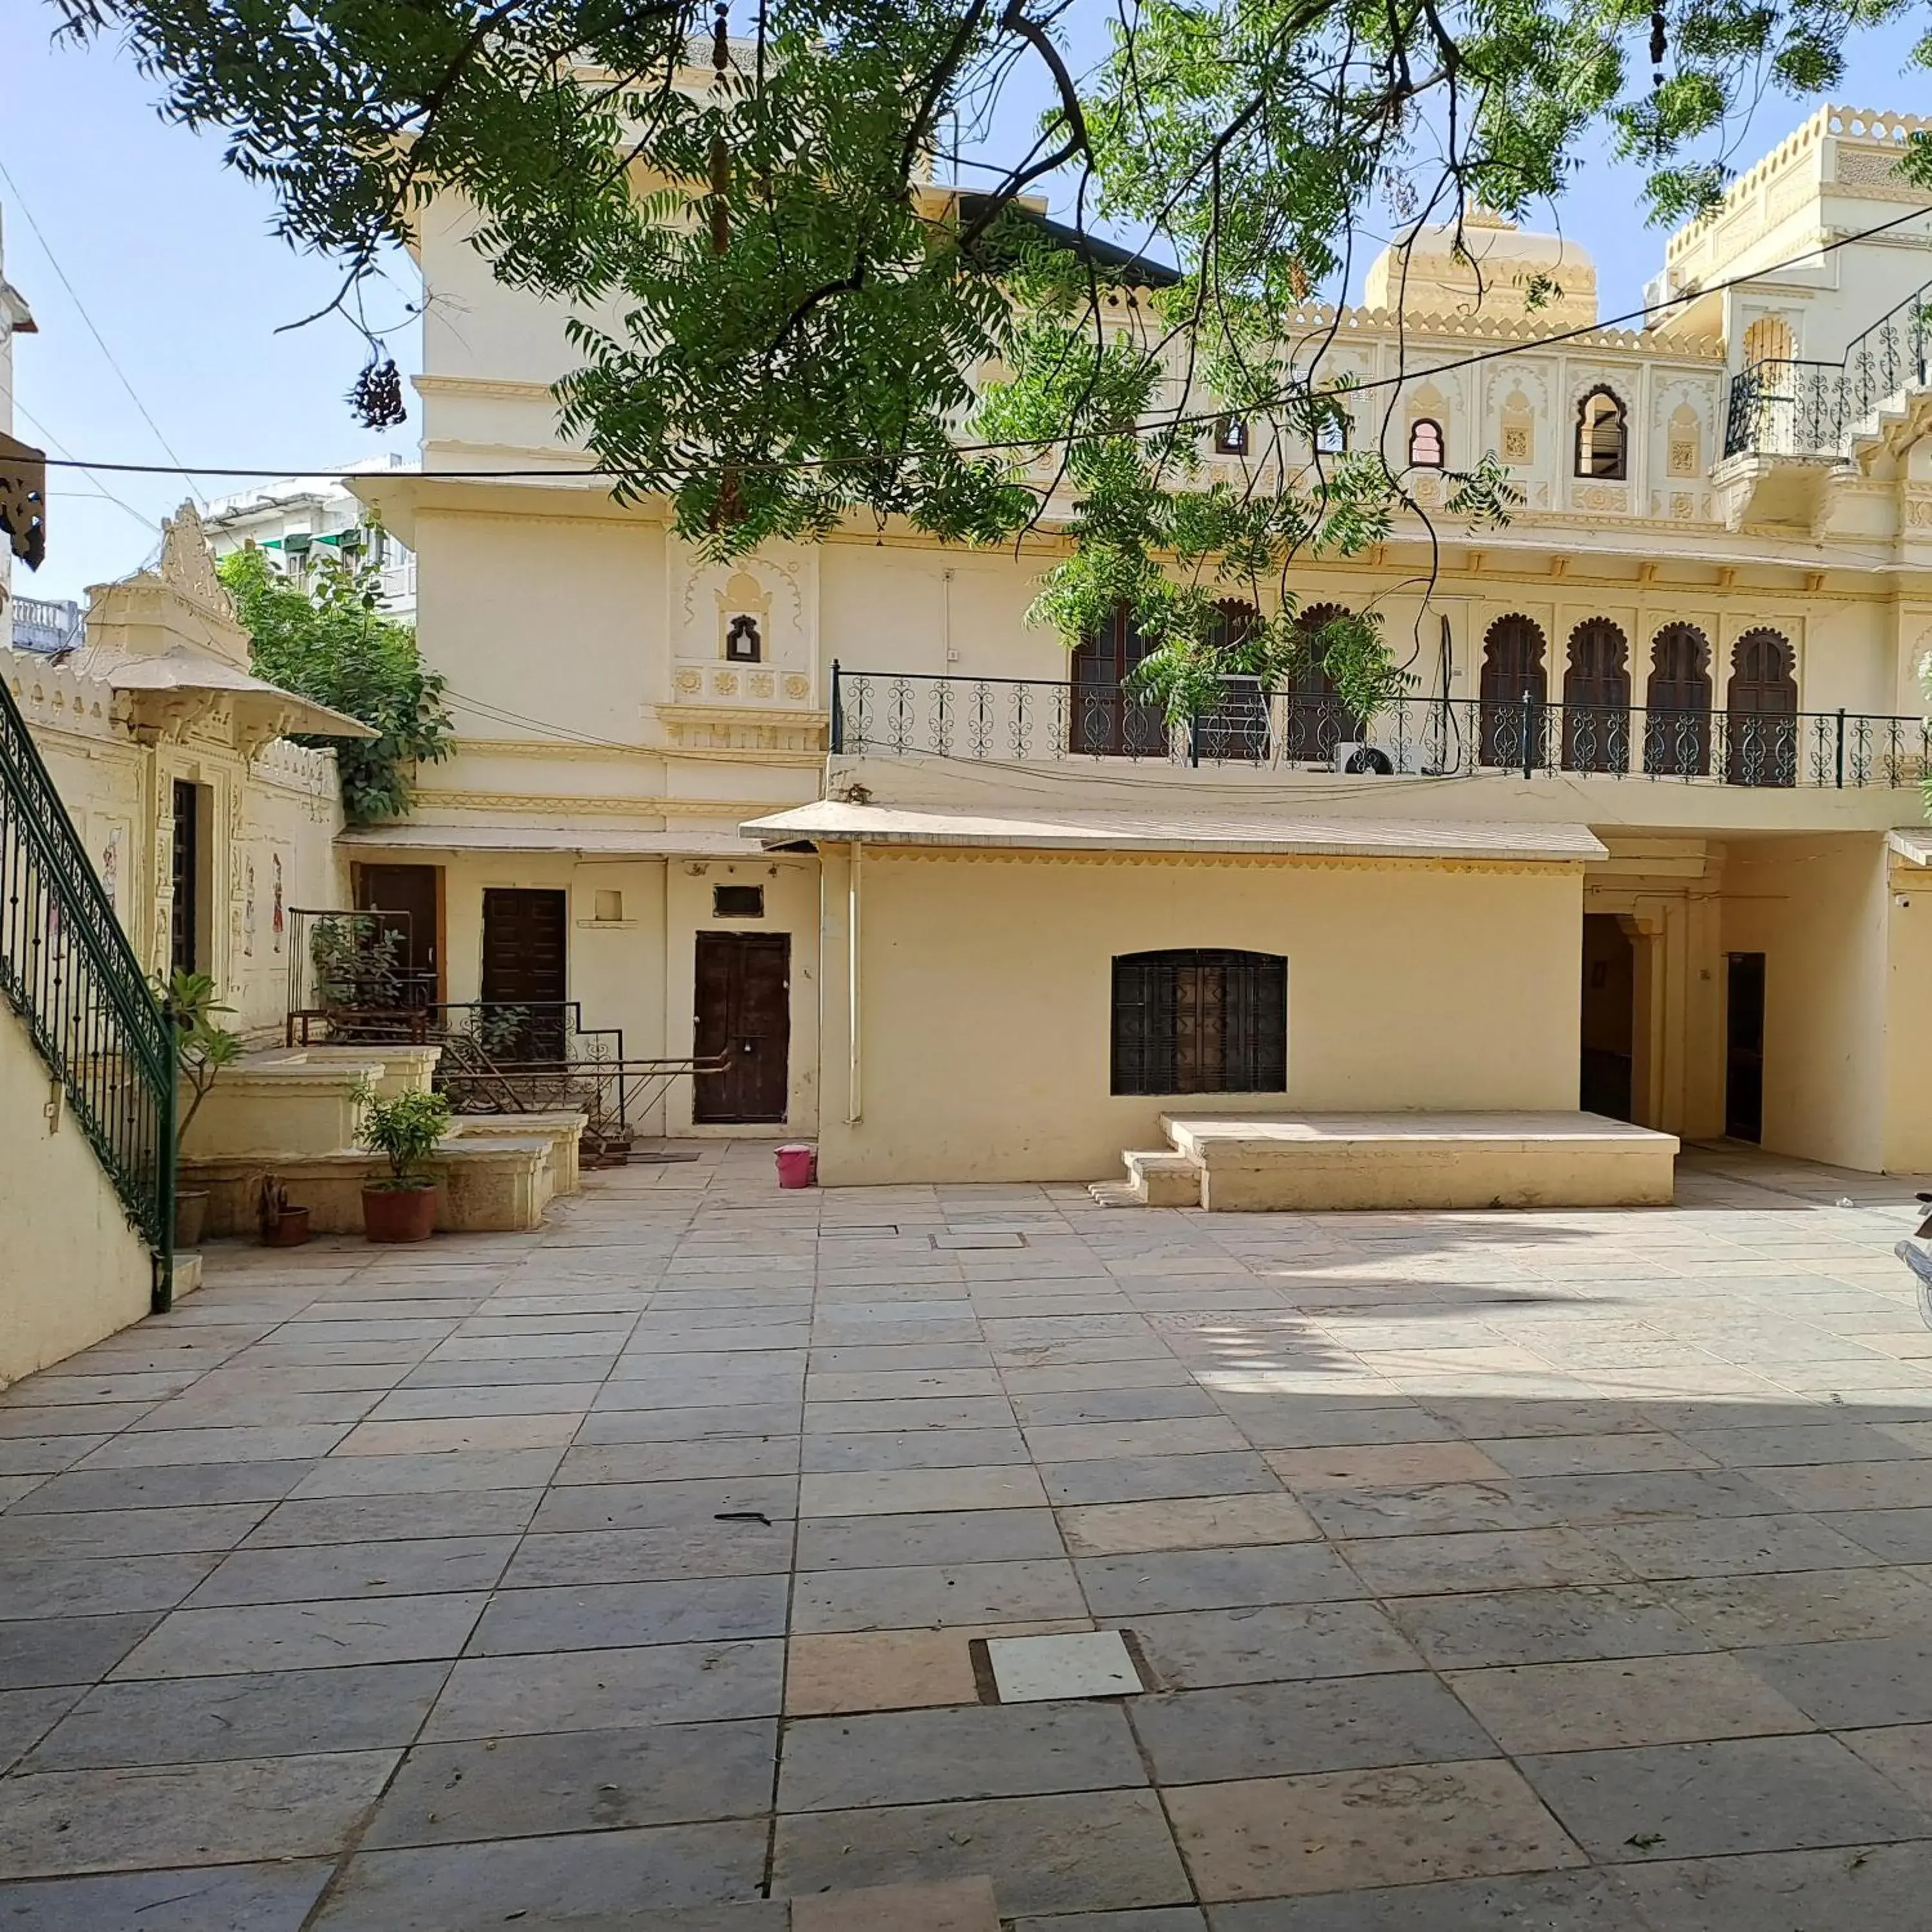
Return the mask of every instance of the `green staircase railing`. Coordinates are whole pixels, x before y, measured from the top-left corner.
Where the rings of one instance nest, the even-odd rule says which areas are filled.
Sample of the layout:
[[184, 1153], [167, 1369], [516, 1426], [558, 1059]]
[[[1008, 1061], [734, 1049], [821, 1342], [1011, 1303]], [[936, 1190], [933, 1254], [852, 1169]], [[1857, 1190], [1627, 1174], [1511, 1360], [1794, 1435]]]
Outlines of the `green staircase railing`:
[[[0, 678], [0, 991], [21, 1019], [154, 1259], [154, 1306], [160, 1312], [172, 1304], [176, 1178], [176, 1070], [171, 1026], [156, 1000], [2, 675]], [[24, 1096], [8, 1096], [4, 1104], [24, 1105]]]

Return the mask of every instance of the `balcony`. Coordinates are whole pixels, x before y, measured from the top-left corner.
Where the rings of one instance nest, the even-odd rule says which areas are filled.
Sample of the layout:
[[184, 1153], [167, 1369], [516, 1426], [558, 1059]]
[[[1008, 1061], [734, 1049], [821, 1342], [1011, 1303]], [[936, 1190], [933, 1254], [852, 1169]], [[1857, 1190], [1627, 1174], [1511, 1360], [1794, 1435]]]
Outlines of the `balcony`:
[[834, 664], [831, 747], [835, 757], [1031, 764], [1141, 764], [1396, 778], [1555, 775], [1619, 782], [1760, 789], [1872, 790], [1915, 788], [1932, 770], [1932, 725], [1922, 718], [1833, 712], [1779, 713], [1573, 706], [1534, 700], [1406, 699], [1365, 724], [1332, 697], [1264, 692], [1255, 679], [1232, 678], [1214, 711], [1177, 724], [1109, 685], [850, 671]]

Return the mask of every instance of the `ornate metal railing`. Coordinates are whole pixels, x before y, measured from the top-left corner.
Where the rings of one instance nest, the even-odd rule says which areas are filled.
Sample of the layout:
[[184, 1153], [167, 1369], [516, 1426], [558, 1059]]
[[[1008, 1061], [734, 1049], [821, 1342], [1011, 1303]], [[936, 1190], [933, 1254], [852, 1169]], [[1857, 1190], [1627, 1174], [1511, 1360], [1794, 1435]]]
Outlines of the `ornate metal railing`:
[[1198, 717], [1174, 722], [1112, 686], [850, 671], [833, 666], [832, 749], [835, 755], [938, 758], [1004, 763], [1118, 759], [1179, 765], [1330, 770], [1345, 776], [1577, 774], [1706, 782], [1750, 788], [1911, 788], [1932, 774], [1932, 726], [1925, 719], [1835, 712], [1780, 714], [1724, 710], [1670, 710], [1546, 703], [1535, 698], [1400, 700], [1365, 723], [1333, 697], [1264, 692], [1255, 679], [1228, 679], [1222, 703]]
[[1749, 364], [1732, 379], [1726, 423], [1725, 455], [1749, 454], [1834, 459], [1847, 454], [1858, 426], [1898, 392], [1926, 383], [1932, 361], [1932, 283], [1904, 299], [1852, 341], [1839, 362], [1768, 358]]
[[[158, 1312], [172, 1304], [177, 1079], [172, 1035], [4, 679], [0, 679], [0, 991], [23, 1023], [58, 1089], [58, 1096], [93, 1148], [135, 1227], [154, 1256], [154, 1306]], [[40, 1106], [45, 1094], [12, 1093], [4, 1104]]]

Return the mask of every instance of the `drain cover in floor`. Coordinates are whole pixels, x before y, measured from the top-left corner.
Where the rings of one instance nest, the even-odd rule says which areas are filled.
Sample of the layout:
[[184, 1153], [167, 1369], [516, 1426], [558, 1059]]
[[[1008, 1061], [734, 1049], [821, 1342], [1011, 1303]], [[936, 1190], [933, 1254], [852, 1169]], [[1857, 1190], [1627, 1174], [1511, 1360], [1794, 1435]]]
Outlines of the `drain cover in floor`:
[[1111, 1630], [986, 1640], [986, 1648], [992, 1678], [1001, 1703], [1116, 1696], [1139, 1693], [1145, 1688], [1120, 1631]]

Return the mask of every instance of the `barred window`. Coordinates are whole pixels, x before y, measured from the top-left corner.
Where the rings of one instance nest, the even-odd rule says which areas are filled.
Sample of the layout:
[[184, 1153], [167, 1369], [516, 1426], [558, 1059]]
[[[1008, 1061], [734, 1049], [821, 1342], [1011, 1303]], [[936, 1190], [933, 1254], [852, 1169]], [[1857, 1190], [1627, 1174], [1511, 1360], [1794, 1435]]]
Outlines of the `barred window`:
[[1117, 956], [1112, 963], [1112, 1093], [1123, 1095], [1166, 1095], [1216, 1092], [1285, 1092], [1286, 1089], [1286, 960], [1280, 956], [1226, 950], [1179, 950]]

